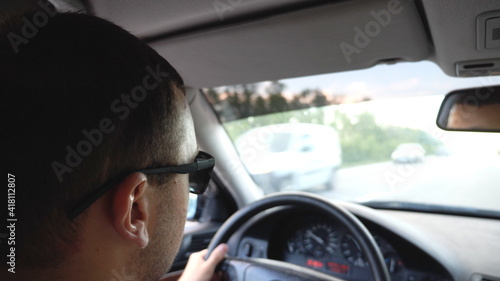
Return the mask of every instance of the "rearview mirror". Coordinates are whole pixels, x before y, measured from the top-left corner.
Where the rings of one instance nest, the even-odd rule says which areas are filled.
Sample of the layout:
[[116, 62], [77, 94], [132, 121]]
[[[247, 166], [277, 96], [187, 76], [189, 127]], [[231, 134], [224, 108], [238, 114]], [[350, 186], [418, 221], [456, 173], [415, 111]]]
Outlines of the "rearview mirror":
[[459, 90], [454, 91], [448, 94], [444, 99], [438, 114], [437, 123], [438, 127], [445, 130], [460, 131], [495, 132], [500, 132], [500, 86], [491, 86], [489, 87], [475, 88]]

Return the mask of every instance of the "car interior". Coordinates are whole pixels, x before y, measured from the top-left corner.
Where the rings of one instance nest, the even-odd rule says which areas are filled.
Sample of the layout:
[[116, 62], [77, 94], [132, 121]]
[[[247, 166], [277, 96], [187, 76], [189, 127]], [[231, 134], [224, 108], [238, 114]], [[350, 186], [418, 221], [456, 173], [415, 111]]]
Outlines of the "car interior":
[[[214, 155], [216, 163], [209, 187], [205, 194], [191, 197], [183, 240], [177, 257], [168, 275], [173, 281], [179, 277], [191, 253], [226, 242], [229, 246], [228, 258], [221, 266], [224, 280], [311, 280], [500, 281], [500, 186], [497, 174], [500, 167], [500, 123], [495, 127], [448, 128], [456, 98], [444, 97], [450, 92], [467, 94], [464, 118], [479, 113], [470, 102], [499, 101], [500, 69], [500, 2], [496, 0], [181, 0], [160, 1], [116, 0], [49, 0], [59, 10], [93, 14], [116, 23], [147, 43], [173, 65], [183, 78], [200, 149]], [[315, 146], [305, 129], [295, 130], [280, 139], [274, 137], [278, 144], [298, 139], [287, 151], [269, 154], [271, 140], [281, 128], [276, 124], [318, 124], [335, 128], [335, 137], [327, 138], [330, 147], [340, 147], [342, 152], [325, 158], [343, 160], [320, 173], [304, 160], [318, 148], [324, 155], [328, 149]], [[0, 3], [1, 17], [39, 5], [37, 1], [4, 2]], [[265, 128], [243, 145], [240, 137], [253, 128]], [[412, 144], [415, 148], [393, 153], [400, 144]], [[492, 110], [492, 116], [498, 120], [499, 111]], [[315, 181], [321, 177], [330, 177], [331, 181]]]

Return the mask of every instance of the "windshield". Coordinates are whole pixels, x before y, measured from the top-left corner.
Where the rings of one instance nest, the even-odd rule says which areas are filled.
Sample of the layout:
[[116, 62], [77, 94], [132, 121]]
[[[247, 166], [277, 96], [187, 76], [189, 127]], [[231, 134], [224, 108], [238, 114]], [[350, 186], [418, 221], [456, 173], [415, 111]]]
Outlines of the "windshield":
[[445, 94], [456, 89], [500, 84], [500, 77], [454, 78], [447, 76], [432, 62], [420, 62], [377, 66], [364, 70], [222, 87], [203, 90], [214, 108], [238, 151], [244, 165], [256, 183], [266, 194], [294, 190], [312, 192], [328, 198], [359, 202], [389, 202], [429, 204], [439, 206], [500, 211], [500, 190], [496, 174], [500, 171], [500, 134], [488, 133], [450, 132], [439, 129], [436, 125], [437, 112]]

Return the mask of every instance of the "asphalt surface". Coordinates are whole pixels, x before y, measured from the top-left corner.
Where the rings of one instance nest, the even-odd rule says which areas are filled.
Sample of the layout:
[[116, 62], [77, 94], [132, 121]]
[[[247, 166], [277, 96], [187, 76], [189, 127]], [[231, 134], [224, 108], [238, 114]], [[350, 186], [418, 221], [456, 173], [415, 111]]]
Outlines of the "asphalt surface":
[[446, 156], [440, 157], [428, 156], [423, 163], [407, 164], [399, 164], [387, 162], [342, 169], [338, 171], [336, 186], [333, 190], [329, 191], [318, 188], [311, 191], [322, 195], [326, 197], [357, 202], [374, 200], [391, 201], [404, 201], [444, 205], [470, 207], [483, 209], [500, 210], [500, 156], [477, 157], [465, 156]]

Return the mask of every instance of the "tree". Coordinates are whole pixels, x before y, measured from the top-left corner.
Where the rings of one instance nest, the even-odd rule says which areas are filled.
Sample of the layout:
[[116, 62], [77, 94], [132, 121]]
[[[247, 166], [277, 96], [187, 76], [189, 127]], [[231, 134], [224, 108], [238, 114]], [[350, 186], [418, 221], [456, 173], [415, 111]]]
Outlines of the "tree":
[[289, 108], [292, 110], [297, 110], [307, 108], [307, 105], [303, 104], [299, 95], [295, 95], [289, 104]]
[[288, 101], [280, 94], [274, 94], [269, 97], [269, 105], [271, 112], [281, 112], [286, 111], [289, 109], [288, 105]]
[[259, 95], [256, 99], [255, 104], [255, 112], [254, 110], [255, 115], [263, 115], [268, 113], [268, 108], [267, 110], [266, 102], [264, 98], [260, 96]]
[[238, 95], [237, 92], [233, 91], [234, 92], [228, 92], [227, 95], [226, 100], [231, 110], [231, 114], [234, 116], [228, 116], [226, 120], [230, 120], [239, 119], [241, 115], [241, 103]]
[[329, 104], [327, 99], [325, 95], [318, 89], [315, 90], [311, 92], [312, 96], [313, 96], [312, 103], [314, 106], [319, 107], [325, 106]]
[[310, 103], [307, 102], [307, 99], [311, 91], [310, 89], [303, 89], [300, 94], [295, 95], [289, 104], [289, 109], [293, 110], [300, 109], [304, 109], [310, 107]]
[[271, 81], [271, 84], [266, 87], [266, 91], [270, 96], [275, 95], [281, 95], [285, 87], [285, 85], [284, 84], [277, 81]]
[[219, 104], [220, 102], [220, 96], [215, 89], [211, 88], [210, 88], [206, 91], [206, 95], [211, 104]]
[[242, 97], [241, 111], [240, 109], [241, 114], [241, 118], [252, 116], [254, 113], [252, 102], [252, 97], [254, 94], [256, 90], [256, 85], [254, 84], [243, 84], [242, 86], [241, 84], [243, 99]]

